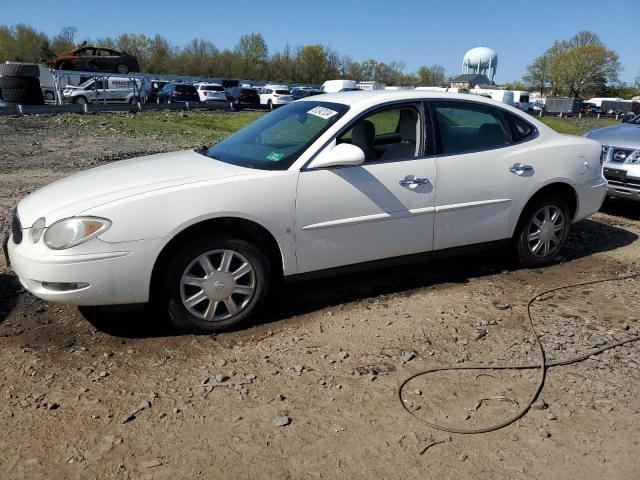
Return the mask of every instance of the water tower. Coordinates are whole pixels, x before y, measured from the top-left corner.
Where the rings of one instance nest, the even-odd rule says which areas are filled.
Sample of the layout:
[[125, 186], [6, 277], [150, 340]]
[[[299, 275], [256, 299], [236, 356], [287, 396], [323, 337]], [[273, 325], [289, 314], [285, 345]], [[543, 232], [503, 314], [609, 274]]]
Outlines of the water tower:
[[486, 75], [492, 83], [494, 83], [498, 62], [498, 58], [495, 50], [482, 46], [470, 50], [463, 56], [462, 70], [462, 74], [479, 74]]

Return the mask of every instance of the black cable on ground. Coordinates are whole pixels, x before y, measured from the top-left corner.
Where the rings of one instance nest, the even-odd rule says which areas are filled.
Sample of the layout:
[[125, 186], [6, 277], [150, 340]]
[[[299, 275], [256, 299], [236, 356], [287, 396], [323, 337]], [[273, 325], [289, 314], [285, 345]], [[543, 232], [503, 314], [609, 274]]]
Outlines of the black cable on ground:
[[[561, 366], [581, 362], [594, 355], [600, 354], [608, 350], [636, 341], [640, 341], [640, 335], [636, 335], [621, 341], [607, 344], [598, 349], [592, 350], [585, 354], [567, 359], [547, 362], [545, 352], [540, 337], [535, 328], [531, 312], [531, 305], [543, 296], [564, 289], [590, 285], [613, 281], [617, 281], [640, 277], [640, 273], [622, 276], [613, 277], [565, 285], [553, 288], [537, 294], [530, 299], [527, 304], [527, 312], [530, 328], [535, 337], [539, 350], [539, 363], [535, 364], [515, 365], [501, 365], [497, 364], [466, 366], [452, 366], [436, 367], [416, 373], [404, 380], [397, 390], [399, 399], [402, 406], [408, 413], [421, 422], [435, 429], [451, 433], [468, 434], [488, 433], [505, 427], [515, 422], [524, 416], [535, 402], [543, 387], [547, 368]], [[503, 422], [485, 428], [473, 429], [463, 429], [439, 425], [428, 421], [418, 416], [405, 404], [402, 394], [404, 387], [415, 378], [436, 372], [470, 370], [524, 370], [527, 369], [540, 369], [539, 380], [535, 390], [525, 407]]]

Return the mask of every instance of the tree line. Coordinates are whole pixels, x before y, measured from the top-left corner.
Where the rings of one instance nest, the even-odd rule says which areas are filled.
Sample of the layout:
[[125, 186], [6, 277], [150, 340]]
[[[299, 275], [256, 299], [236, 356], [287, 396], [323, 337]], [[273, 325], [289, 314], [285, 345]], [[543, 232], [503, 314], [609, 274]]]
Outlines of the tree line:
[[415, 73], [407, 73], [402, 62], [381, 62], [371, 59], [359, 62], [346, 55], [341, 55], [330, 47], [318, 44], [292, 47], [288, 45], [279, 50], [270, 51], [262, 35], [258, 33], [242, 35], [233, 49], [219, 49], [213, 42], [203, 39], [194, 39], [182, 47], [173, 46], [167, 39], [158, 34], [152, 37], [141, 34], [123, 34], [115, 38], [77, 39], [77, 28], [72, 26], [63, 28], [61, 32], [51, 38], [27, 25], [19, 24], [12, 26], [0, 26], [0, 61], [11, 60], [30, 62], [39, 62], [43, 59], [69, 51], [84, 41], [91, 45], [107, 47], [129, 52], [138, 58], [142, 72], [163, 74], [247, 79], [318, 84], [328, 79], [350, 79], [358, 81], [375, 81], [390, 85], [444, 85], [447, 80], [443, 66], [437, 65], [423, 66]]
[[640, 94], [640, 73], [635, 80], [634, 85], [628, 85], [618, 80], [621, 67], [617, 53], [607, 47], [596, 33], [585, 31], [581, 31], [568, 40], [557, 41], [527, 67], [527, 71], [522, 80], [530, 90], [538, 91], [557, 96], [581, 97], [583, 98], [599, 96], [618, 96], [626, 98]]

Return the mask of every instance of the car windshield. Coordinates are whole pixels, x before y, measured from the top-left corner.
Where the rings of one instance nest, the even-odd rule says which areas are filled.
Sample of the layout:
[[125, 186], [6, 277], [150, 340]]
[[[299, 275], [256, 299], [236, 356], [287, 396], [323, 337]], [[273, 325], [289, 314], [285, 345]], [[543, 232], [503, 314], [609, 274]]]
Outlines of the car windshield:
[[276, 95], [277, 94], [286, 95], [290, 95], [291, 93], [290, 91], [286, 90], [275, 90]]
[[295, 102], [265, 115], [256, 121], [204, 152], [208, 156], [229, 163], [245, 167], [269, 170], [285, 170], [291, 166], [303, 151], [342, 116], [349, 109], [346, 105], [327, 102]]
[[194, 86], [190, 85], [176, 85], [175, 90], [180, 93], [192, 93], [196, 90]]
[[214, 85], [205, 85], [201, 87], [201, 90], [212, 91], [222, 91], [224, 90], [223, 87]]

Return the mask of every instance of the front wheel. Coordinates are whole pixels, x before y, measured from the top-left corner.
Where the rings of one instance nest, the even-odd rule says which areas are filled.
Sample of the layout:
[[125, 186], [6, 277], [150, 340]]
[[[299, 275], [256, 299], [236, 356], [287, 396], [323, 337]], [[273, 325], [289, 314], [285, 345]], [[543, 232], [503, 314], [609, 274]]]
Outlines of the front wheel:
[[569, 232], [571, 220], [569, 208], [566, 200], [560, 196], [554, 195], [549, 195], [533, 201], [527, 206], [523, 212], [514, 237], [515, 254], [520, 264], [526, 267], [538, 267], [546, 265], [552, 262], [560, 252], [566, 242]]
[[125, 64], [120, 64], [116, 67], [115, 72], [116, 73], [123, 74], [127, 74], [129, 71], [129, 67]]
[[233, 329], [246, 325], [260, 308], [268, 294], [270, 283], [270, 269], [268, 261], [261, 251], [246, 240], [220, 235], [209, 235], [184, 244], [168, 267], [164, 290], [170, 319], [180, 328], [196, 333], [209, 333]]

